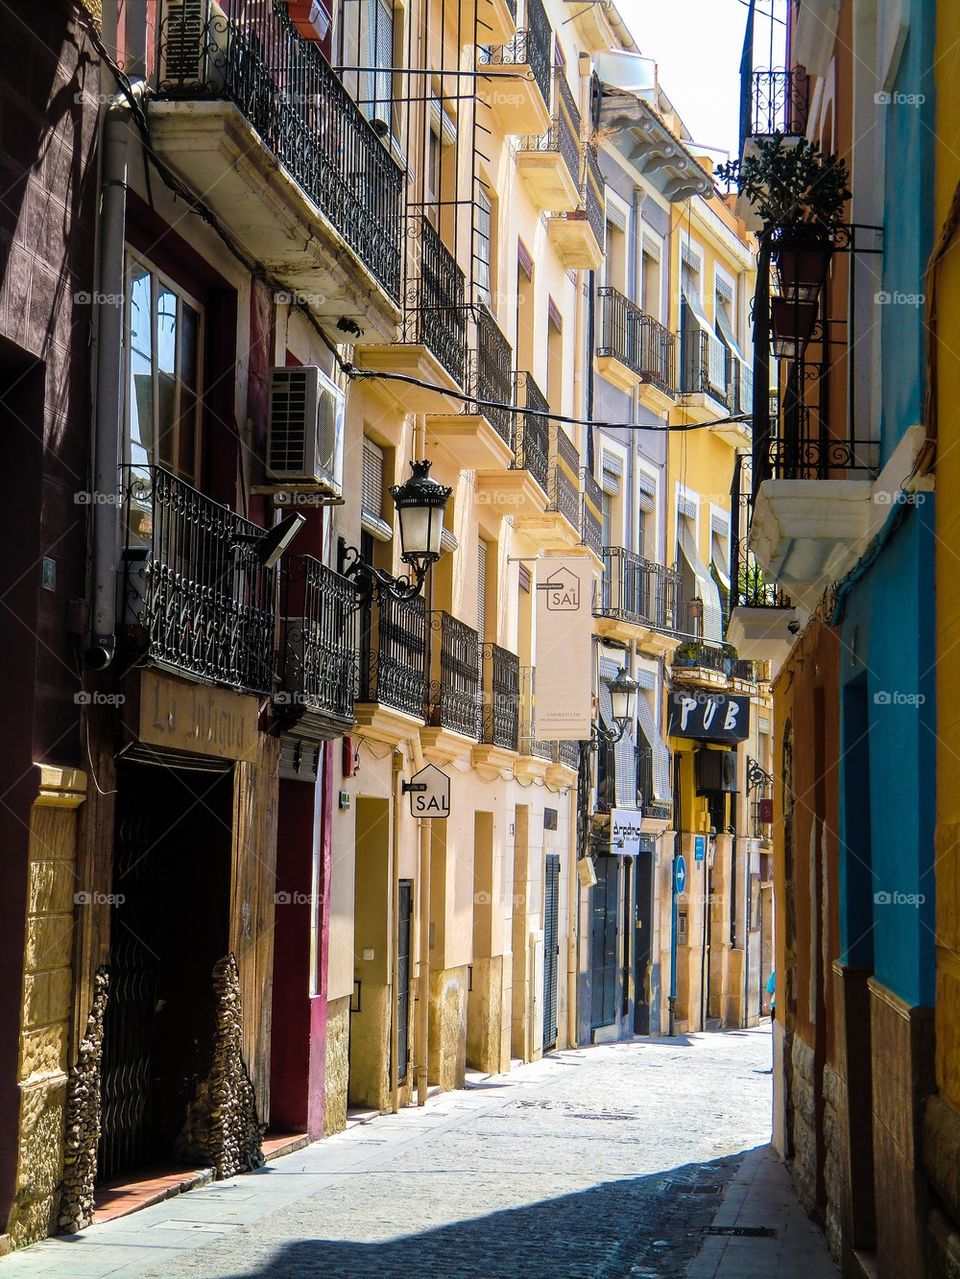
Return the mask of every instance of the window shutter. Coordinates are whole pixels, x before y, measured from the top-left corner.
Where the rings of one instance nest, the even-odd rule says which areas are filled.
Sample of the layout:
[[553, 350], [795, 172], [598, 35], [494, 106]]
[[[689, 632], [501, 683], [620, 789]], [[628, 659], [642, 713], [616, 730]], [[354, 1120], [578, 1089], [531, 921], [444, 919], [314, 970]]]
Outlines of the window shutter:
[[389, 541], [392, 536], [392, 528], [383, 518], [383, 488], [384, 452], [373, 440], [364, 437], [362, 459], [361, 507], [361, 527], [379, 541]]
[[478, 540], [477, 553], [478, 578], [477, 585], [477, 630], [481, 647], [485, 638], [485, 616], [487, 569], [487, 545], [482, 539]]

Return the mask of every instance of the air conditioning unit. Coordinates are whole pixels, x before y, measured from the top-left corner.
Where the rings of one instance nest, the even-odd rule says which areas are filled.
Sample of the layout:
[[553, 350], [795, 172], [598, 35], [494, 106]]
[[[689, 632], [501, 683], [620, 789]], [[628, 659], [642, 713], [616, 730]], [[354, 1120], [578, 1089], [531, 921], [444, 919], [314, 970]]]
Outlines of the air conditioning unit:
[[316, 365], [274, 368], [271, 375], [270, 410], [266, 467], [268, 478], [273, 481], [319, 488], [340, 497], [342, 487], [344, 395]]
[[232, 24], [216, 0], [164, 0], [161, 11], [161, 24], [159, 36], [158, 80], [160, 93], [190, 88], [214, 94], [223, 88], [232, 31]]
[[696, 755], [696, 785], [698, 794], [712, 792], [735, 792], [737, 788], [737, 751], [700, 749]]

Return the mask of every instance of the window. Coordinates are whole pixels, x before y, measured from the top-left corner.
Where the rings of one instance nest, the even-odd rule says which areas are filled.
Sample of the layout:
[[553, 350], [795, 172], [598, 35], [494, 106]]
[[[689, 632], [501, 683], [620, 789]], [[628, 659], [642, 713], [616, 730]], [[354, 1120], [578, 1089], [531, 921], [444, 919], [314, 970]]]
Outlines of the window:
[[394, 12], [391, 0], [367, 0], [367, 52], [370, 66], [385, 69], [368, 73], [368, 79], [365, 95], [364, 112], [368, 119], [382, 122], [386, 132], [392, 131], [393, 102], [393, 75], [395, 31]]
[[128, 261], [127, 317], [128, 359], [126, 421], [124, 461], [135, 468], [160, 465], [193, 484], [198, 477], [202, 330], [202, 314], [199, 306], [149, 266], [131, 257]]
[[608, 217], [606, 228], [606, 283], [622, 293], [627, 293], [627, 256], [625, 224], [618, 219]]
[[562, 412], [563, 369], [562, 371], [563, 353], [562, 322], [559, 310], [551, 297], [548, 303], [547, 385], [546, 392], [550, 410], [555, 413]]
[[362, 462], [361, 510], [361, 526], [363, 531], [379, 541], [389, 541], [392, 537], [392, 527], [383, 517], [384, 465], [384, 450], [372, 440], [364, 436]]
[[486, 190], [481, 184], [478, 188], [475, 215], [474, 241], [475, 279], [479, 299], [490, 308], [492, 300], [492, 246], [493, 206]]
[[661, 278], [660, 253], [644, 235], [641, 259], [641, 267], [642, 309], [645, 314], [659, 321], [661, 314]]

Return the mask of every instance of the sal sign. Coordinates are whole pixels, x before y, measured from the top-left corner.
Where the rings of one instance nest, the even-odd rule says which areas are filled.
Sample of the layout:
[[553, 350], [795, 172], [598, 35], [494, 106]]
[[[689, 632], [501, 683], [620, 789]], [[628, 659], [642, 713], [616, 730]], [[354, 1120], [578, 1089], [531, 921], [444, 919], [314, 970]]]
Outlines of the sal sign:
[[582, 557], [560, 557], [544, 556], [537, 561], [536, 607], [536, 690], [534, 731], [536, 738], [546, 741], [587, 741], [591, 734], [593, 670], [592, 643], [593, 571], [589, 561]]
[[450, 814], [451, 781], [449, 776], [432, 764], [428, 764], [414, 775], [410, 782], [404, 782], [404, 790], [410, 795], [410, 810], [413, 817], [444, 819], [448, 818]]
[[750, 698], [692, 691], [673, 691], [669, 701], [668, 733], [673, 736], [715, 742], [741, 742], [749, 736], [750, 724]]

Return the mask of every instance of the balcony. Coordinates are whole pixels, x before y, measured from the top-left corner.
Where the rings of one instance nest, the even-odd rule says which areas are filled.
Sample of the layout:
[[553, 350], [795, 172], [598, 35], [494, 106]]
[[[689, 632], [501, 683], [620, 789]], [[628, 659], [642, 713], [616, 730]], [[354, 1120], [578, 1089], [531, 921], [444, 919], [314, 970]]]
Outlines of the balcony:
[[538, 211], [549, 213], [571, 212], [578, 207], [581, 157], [581, 118], [563, 70], [559, 66], [555, 73], [556, 91], [555, 113], [550, 129], [544, 134], [524, 137], [516, 157], [517, 173]]
[[688, 641], [673, 650], [671, 675], [674, 684], [687, 683], [725, 689], [735, 673], [737, 661], [735, 652], [731, 646], [714, 644], [704, 641]]
[[544, 776], [547, 783], [557, 788], [572, 787], [577, 784], [580, 765], [580, 743], [576, 741], [556, 741], [550, 743], [551, 753], [551, 761]]
[[342, 321], [355, 325], [368, 342], [393, 342], [400, 318], [404, 174], [321, 53], [318, 43], [301, 36], [282, 5], [248, 6], [244, 16], [227, 17], [215, 0], [198, 0], [190, 6], [161, 0], [157, 42], [157, 82], [147, 107], [151, 146], [158, 156], [210, 208], [224, 228], [252, 260], [267, 264], [273, 276], [294, 292], [310, 296], [310, 306], [334, 341], [343, 341]]
[[663, 325], [644, 313], [620, 292], [608, 285], [597, 289], [599, 338], [596, 353], [596, 370], [619, 389], [630, 392], [640, 385], [642, 401], [654, 412], [662, 412], [673, 406], [677, 392], [676, 379], [676, 338]]
[[489, 106], [502, 132], [508, 134], [541, 135], [547, 131], [551, 118], [550, 82], [554, 35], [541, 0], [526, 0], [525, 25], [507, 42], [498, 46], [481, 46], [478, 50], [478, 70], [488, 69], [478, 81], [478, 99]]
[[120, 623], [126, 643], [145, 661], [190, 678], [244, 692], [262, 694], [272, 692], [277, 576], [261, 564], [254, 547], [267, 531], [216, 502], [160, 466], [129, 470], [124, 492], [125, 548], [121, 557], [124, 577]]
[[497, 770], [512, 765], [519, 748], [520, 716], [520, 670], [518, 656], [495, 644], [483, 644], [483, 684], [481, 730], [481, 742], [472, 752], [474, 765], [491, 767]]
[[600, 560], [602, 553], [602, 489], [588, 469], [581, 468], [580, 474], [581, 504], [580, 519], [581, 541]]
[[426, 669], [428, 622], [425, 604], [421, 596], [409, 601], [396, 601], [386, 596], [378, 603], [374, 601], [360, 610], [360, 656], [355, 716], [363, 735], [393, 746], [406, 739], [423, 724], [427, 690]]
[[583, 173], [580, 206], [571, 212], [553, 215], [547, 222], [548, 237], [565, 269], [597, 270], [602, 264], [605, 244], [605, 183], [601, 173], [595, 149], [589, 145], [584, 148]]
[[469, 758], [471, 746], [482, 734], [480, 689], [481, 655], [478, 632], [445, 611], [437, 611], [430, 614], [429, 625], [432, 636], [430, 680], [427, 691], [426, 728], [421, 732], [424, 754], [435, 763], [447, 763], [457, 758]]
[[625, 642], [638, 641], [644, 648], [660, 653], [670, 652], [679, 642], [676, 632], [680, 594], [680, 574], [623, 547], [602, 547], [604, 571], [598, 590], [594, 613], [597, 620], [596, 630], [600, 635]]
[[547, 503], [549, 456], [549, 405], [531, 374], [522, 371], [514, 374], [513, 400], [515, 407], [512, 431], [513, 457], [507, 470], [477, 471], [476, 486], [478, 504], [493, 508], [498, 515], [527, 516], [544, 514]]
[[520, 715], [519, 758], [514, 765], [515, 774], [522, 781], [532, 781], [544, 779], [553, 760], [553, 743], [535, 738], [535, 667], [520, 667]]
[[511, 408], [502, 406], [512, 405], [513, 387], [513, 351], [488, 308], [481, 303], [475, 308], [474, 345], [469, 354], [466, 381], [468, 393], [475, 398], [465, 404], [460, 414], [427, 416], [428, 436], [446, 444], [463, 469], [508, 469], [512, 460], [511, 436], [513, 415]]
[[637, 800], [642, 812], [642, 830], [646, 833], [661, 833], [668, 828], [673, 819], [673, 805], [671, 800], [655, 798], [653, 750], [648, 746], [637, 748]]
[[787, 137], [803, 138], [806, 134], [809, 102], [809, 79], [805, 72], [794, 69], [747, 69], [741, 77], [741, 160], [748, 151], [750, 140], [756, 138], [770, 138], [778, 134]]
[[799, 627], [797, 611], [784, 589], [765, 570], [748, 547], [747, 536], [752, 523], [753, 507], [752, 460], [749, 454], [739, 454], [731, 496], [731, 559], [730, 580], [733, 585], [726, 635], [732, 646], [746, 658], [771, 662], [776, 670], [792, 648]]
[[[463, 388], [466, 379], [468, 314], [465, 276], [428, 216], [418, 212], [407, 220], [411, 259], [411, 278], [405, 294], [405, 309], [400, 342], [357, 346], [355, 356], [357, 367], [367, 370], [400, 374], [454, 390]], [[403, 381], [371, 381], [371, 385], [390, 406], [405, 412], [436, 413], [445, 407], [458, 408], [460, 401]]]
[[[684, 398], [684, 408], [693, 422], [707, 422], [738, 413], [752, 411], [752, 377], [717, 334], [705, 331], [692, 320], [685, 305], [682, 310], [681, 335], [681, 369], [680, 390]], [[746, 424], [725, 422], [720, 425], [710, 427], [710, 432], [735, 447], [749, 447], [751, 435]], [[751, 397], [750, 407], [742, 408], [747, 394]]]
[[282, 629], [281, 690], [274, 695], [274, 710], [287, 732], [316, 739], [332, 739], [341, 736], [352, 728], [357, 666], [357, 610], [354, 584], [310, 555], [291, 557], [284, 581]]
[[476, 22], [484, 43], [498, 44], [507, 41], [516, 33], [517, 9], [517, 0], [461, 0], [460, 21], [463, 25], [462, 30], [467, 31]]

